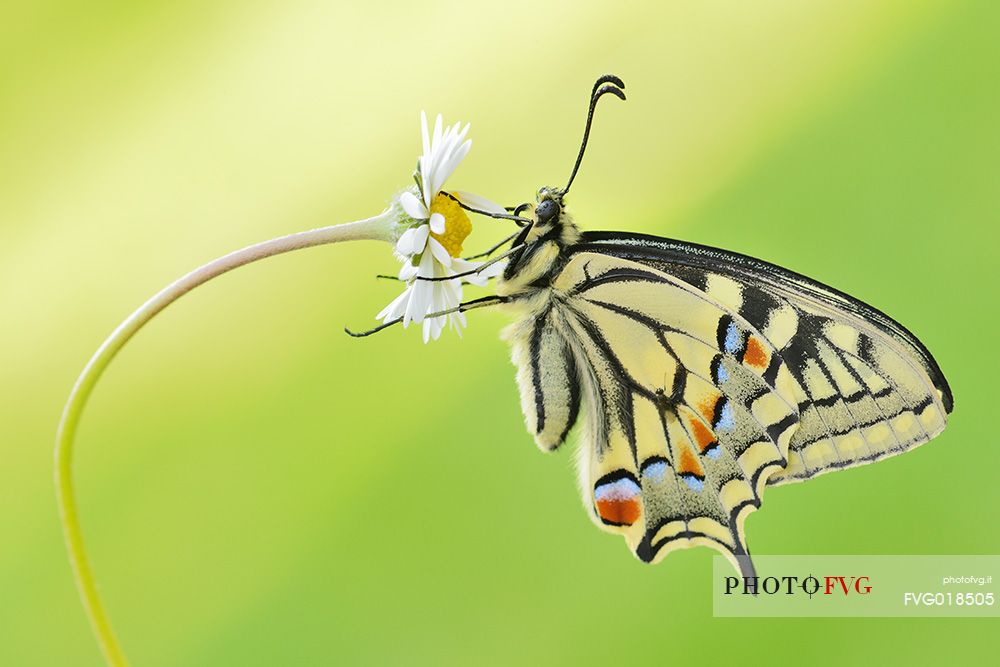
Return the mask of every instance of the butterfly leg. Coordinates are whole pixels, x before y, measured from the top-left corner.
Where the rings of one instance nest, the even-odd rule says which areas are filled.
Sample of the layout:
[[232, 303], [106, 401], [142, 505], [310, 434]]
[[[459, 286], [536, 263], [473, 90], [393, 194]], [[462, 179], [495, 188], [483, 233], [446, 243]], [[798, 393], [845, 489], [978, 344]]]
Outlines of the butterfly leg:
[[518, 233], [514, 233], [504, 239], [484, 252], [463, 258], [467, 261], [473, 260], [485, 257], [488, 257], [505, 245], [515, 239], [518, 235]]
[[[431, 313], [426, 316], [428, 319], [447, 315], [458, 312], [462, 313], [479, 308], [502, 304], [511, 300], [510, 297], [492, 295], [465, 302], [454, 308]], [[403, 317], [398, 317], [366, 331], [359, 332], [355, 332], [345, 327], [345, 333], [353, 337], [366, 337], [379, 332], [403, 321]]]
[[478, 275], [487, 268], [507, 258], [521, 248], [515, 247], [502, 254], [480, 265], [474, 269], [462, 272], [455, 273], [451, 275], [431, 277], [427, 276], [416, 276], [414, 280], [430, 282], [442, 282], [473, 275]]

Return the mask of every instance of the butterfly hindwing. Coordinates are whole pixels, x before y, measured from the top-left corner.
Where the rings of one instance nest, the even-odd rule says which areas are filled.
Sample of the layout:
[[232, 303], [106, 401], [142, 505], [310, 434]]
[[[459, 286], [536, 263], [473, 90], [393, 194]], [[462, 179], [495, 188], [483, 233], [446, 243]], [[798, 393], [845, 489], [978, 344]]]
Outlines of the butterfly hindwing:
[[880, 311], [810, 279], [753, 258], [697, 245], [639, 235], [588, 232], [575, 252], [599, 253], [634, 261], [674, 276], [702, 290], [742, 316], [778, 349], [794, 382], [795, 401], [799, 412], [799, 427], [790, 441], [787, 466], [770, 477], [771, 485], [800, 480], [829, 471], [862, 464], [906, 451], [931, 439], [943, 429], [953, 401], [948, 384], [930, 353], [910, 332]]
[[[788, 445], [798, 420], [793, 381], [774, 347], [747, 320], [701, 290], [671, 276], [635, 263], [597, 254], [578, 253], [567, 264], [554, 281], [551, 308], [509, 330], [528, 426], [538, 433], [539, 416], [555, 411], [560, 415], [550, 434], [564, 438], [570, 412], [555, 405], [571, 396], [562, 386], [575, 371], [580, 390], [579, 401], [586, 411], [580, 449], [581, 487], [594, 521], [609, 531], [621, 533], [641, 560], [657, 561], [674, 549], [698, 545], [712, 546], [736, 561], [747, 553], [742, 523], [759, 504], [769, 475], [786, 466]], [[547, 373], [535, 367], [564, 369]]]

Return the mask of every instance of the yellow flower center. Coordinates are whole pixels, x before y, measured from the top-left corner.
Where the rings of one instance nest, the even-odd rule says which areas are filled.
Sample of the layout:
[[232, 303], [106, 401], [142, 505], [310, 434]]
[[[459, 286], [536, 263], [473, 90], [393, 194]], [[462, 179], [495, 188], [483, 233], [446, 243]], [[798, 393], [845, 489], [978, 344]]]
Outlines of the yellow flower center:
[[468, 216], [458, 203], [440, 192], [432, 201], [430, 209], [431, 213], [439, 213], [445, 217], [445, 229], [442, 234], [430, 233], [448, 252], [453, 257], [459, 257], [462, 252], [462, 244], [472, 231], [472, 224]]

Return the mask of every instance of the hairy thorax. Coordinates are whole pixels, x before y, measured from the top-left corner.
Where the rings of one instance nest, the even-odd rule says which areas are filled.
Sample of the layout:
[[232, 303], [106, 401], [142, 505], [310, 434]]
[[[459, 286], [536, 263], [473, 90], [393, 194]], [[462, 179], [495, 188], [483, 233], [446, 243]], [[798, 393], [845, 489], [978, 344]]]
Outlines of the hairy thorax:
[[496, 287], [496, 295], [511, 298], [510, 303], [520, 312], [527, 310], [533, 312], [539, 307], [544, 308], [551, 296], [551, 278], [557, 274], [565, 260], [565, 249], [579, 241], [580, 233], [576, 226], [569, 220], [564, 220], [558, 224], [540, 228], [532, 231], [521, 251], [513, 255], [506, 270], [498, 280]]

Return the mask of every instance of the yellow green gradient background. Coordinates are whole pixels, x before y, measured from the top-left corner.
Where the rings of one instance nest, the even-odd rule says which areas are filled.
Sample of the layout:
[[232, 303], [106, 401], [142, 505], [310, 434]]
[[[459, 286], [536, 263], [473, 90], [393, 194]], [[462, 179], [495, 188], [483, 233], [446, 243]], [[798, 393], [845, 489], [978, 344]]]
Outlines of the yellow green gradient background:
[[[562, 3], [95, 2], [24, 0], [0, 8], [0, 665], [96, 665], [101, 662], [74, 590], [59, 530], [51, 470], [54, 433], [62, 403], [85, 360], [113, 327], [158, 288], [200, 263], [260, 239], [377, 213], [396, 188], [407, 184], [419, 149], [419, 110], [472, 122], [473, 152], [449, 185], [515, 204], [565, 180], [575, 154], [590, 83], [607, 70], [625, 78], [630, 101], [603, 107], [570, 203], [583, 228], [642, 231], [727, 247], [799, 270], [882, 307], [918, 334], [935, 354], [956, 392], [953, 422], [937, 441], [899, 458], [768, 492], [764, 509], [747, 522], [751, 546], [757, 553], [999, 553], [1000, 445], [996, 440], [997, 248], [1000, 217], [1000, 4], [900, 0]], [[518, 664], [669, 664], [679, 662], [984, 664], [1000, 645], [995, 620], [712, 619], [710, 551], [690, 549], [650, 568], [631, 557], [621, 539], [595, 530], [580, 506], [569, 450], [543, 456], [523, 428], [499, 313], [474, 312], [467, 333], [425, 346], [414, 329], [350, 340], [340, 327], [366, 325], [399, 288], [371, 277], [397, 269], [387, 247], [372, 243], [307, 250], [239, 270], [192, 294], [154, 321], [112, 365], [83, 420], [78, 449], [79, 496], [90, 552], [116, 628], [135, 665]], [[482, 248], [508, 230], [499, 222], [480, 221], [466, 248]]]

